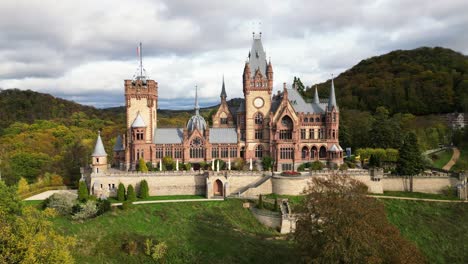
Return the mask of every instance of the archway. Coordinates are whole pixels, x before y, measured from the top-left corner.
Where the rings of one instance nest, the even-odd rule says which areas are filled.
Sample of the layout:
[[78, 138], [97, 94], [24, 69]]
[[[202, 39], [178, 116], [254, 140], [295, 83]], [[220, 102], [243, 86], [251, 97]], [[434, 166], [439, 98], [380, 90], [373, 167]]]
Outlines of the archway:
[[315, 147], [314, 145], [311, 149], [311, 157], [314, 161], [316, 159], [318, 152], [316, 145]]
[[214, 182], [213, 187], [213, 195], [216, 196], [223, 196], [223, 186], [222, 182], [218, 179]]
[[304, 160], [308, 160], [309, 158], [309, 150], [307, 146], [304, 146], [302, 149], [301, 154], [301, 158]]
[[323, 145], [322, 147], [321, 145], [319, 153], [319, 158], [321, 159], [325, 159], [327, 155], [326, 154], [326, 149]]

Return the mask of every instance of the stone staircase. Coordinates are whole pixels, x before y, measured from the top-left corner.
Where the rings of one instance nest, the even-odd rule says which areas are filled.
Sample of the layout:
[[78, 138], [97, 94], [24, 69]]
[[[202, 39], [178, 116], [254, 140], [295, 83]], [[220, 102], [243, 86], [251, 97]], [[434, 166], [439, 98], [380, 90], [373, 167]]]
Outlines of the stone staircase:
[[256, 188], [260, 186], [267, 181], [272, 178], [272, 175], [267, 175], [263, 177], [255, 182], [252, 183], [246, 186], [241, 188], [236, 192], [231, 194], [230, 196], [233, 197], [242, 197], [249, 189]]

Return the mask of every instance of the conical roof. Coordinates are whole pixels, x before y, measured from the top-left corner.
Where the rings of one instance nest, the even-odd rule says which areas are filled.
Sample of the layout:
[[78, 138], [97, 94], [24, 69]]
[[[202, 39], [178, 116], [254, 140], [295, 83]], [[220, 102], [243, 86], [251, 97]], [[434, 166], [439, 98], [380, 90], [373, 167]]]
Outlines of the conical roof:
[[220, 96], [222, 98], [226, 98], [227, 96], [225, 88], [224, 75], [223, 77], [222, 86], [222, 90]]
[[145, 122], [144, 122], [142, 117], [139, 112], [138, 112], [137, 116], [132, 124], [132, 126], [130, 127], [137, 128], [146, 127], [146, 126]]
[[335, 90], [333, 76], [332, 77], [331, 82], [330, 93], [328, 105], [328, 110], [331, 111], [335, 106], [335, 109], [338, 109], [337, 102], [336, 104]]
[[315, 91], [313, 101], [313, 103], [318, 104], [320, 104], [318, 93], [317, 88], [317, 86], [315, 86]]
[[107, 154], [104, 147], [100, 134], [100, 132], [99, 130], [98, 136], [94, 150], [92, 154], [92, 157], [107, 156]]
[[267, 65], [266, 54], [263, 47], [262, 42], [260, 37], [254, 37], [252, 45], [251, 50], [249, 53], [249, 62], [250, 66], [251, 76], [254, 76], [257, 69], [261, 71], [259, 72], [264, 76], [266, 76]]

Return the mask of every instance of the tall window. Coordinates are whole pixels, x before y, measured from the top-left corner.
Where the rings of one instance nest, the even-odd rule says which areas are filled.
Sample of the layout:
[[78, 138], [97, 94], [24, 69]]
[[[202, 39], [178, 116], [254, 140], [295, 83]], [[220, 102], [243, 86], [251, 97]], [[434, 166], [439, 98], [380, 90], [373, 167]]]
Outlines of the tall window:
[[240, 134], [240, 140], [244, 141], [246, 137], [245, 134], [245, 130], [241, 130], [240, 132], [241, 136]]
[[292, 139], [292, 131], [290, 130], [280, 130], [280, 139]]
[[173, 158], [180, 159], [182, 158], [182, 153], [183, 153], [181, 148], [176, 148], [174, 151], [174, 155], [175, 157]]
[[144, 140], [144, 135], [143, 130], [137, 130], [136, 133], [136, 140]]
[[156, 158], [163, 158], [163, 151], [162, 147], [157, 147], [155, 152], [156, 156]]
[[292, 159], [293, 157], [294, 149], [291, 147], [283, 147], [285, 148], [280, 148], [280, 158], [283, 159]]
[[301, 139], [306, 139], [306, 129], [301, 129]]
[[258, 158], [262, 158], [263, 156], [263, 146], [261, 145], [257, 145], [255, 151], [255, 157]]
[[219, 151], [218, 147], [213, 147], [212, 150], [212, 157], [214, 158], [218, 158], [219, 156]]
[[228, 156], [228, 147], [222, 147], [221, 150], [221, 158], [227, 158]]
[[291, 118], [290, 117], [286, 115], [281, 120], [281, 124], [283, 128], [280, 131], [280, 139], [292, 139], [293, 122]]
[[314, 129], [309, 129], [309, 139], [315, 139], [314, 134]]
[[336, 113], [333, 113], [333, 122], [336, 122]]
[[262, 125], [263, 123], [263, 115], [261, 113], [257, 113], [254, 118], [256, 126], [257, 125]]
[[170, 157], [172, 157], [172, 152], [170, 146], [168, 146], [167, 148], [166, 146], [165, 152], [165, 156]]
[[230, 150], [230, 157], [232, 158], [236, 158], [237, 156], [237, 148], [235, 147], [231, 147]]
[[190, 144], [190, 158], [204, 158], [204, 149], [202, 140], [198, 137], [197, 137], [193, 139]]
[[263, 130], [261, 129], [256, 129], [255, 132], [255, 139], [263, 139]]

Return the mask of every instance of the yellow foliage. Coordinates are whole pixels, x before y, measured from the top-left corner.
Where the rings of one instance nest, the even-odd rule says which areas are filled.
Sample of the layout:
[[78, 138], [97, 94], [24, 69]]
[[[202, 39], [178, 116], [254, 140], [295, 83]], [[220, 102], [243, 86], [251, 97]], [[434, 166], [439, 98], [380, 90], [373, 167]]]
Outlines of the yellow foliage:
[[20, 194], [26, 193], [30, 191], [30, 187], [26, 179], [22, 177], [21, 177], [18, 183], [18, 186], [17, 193]]

